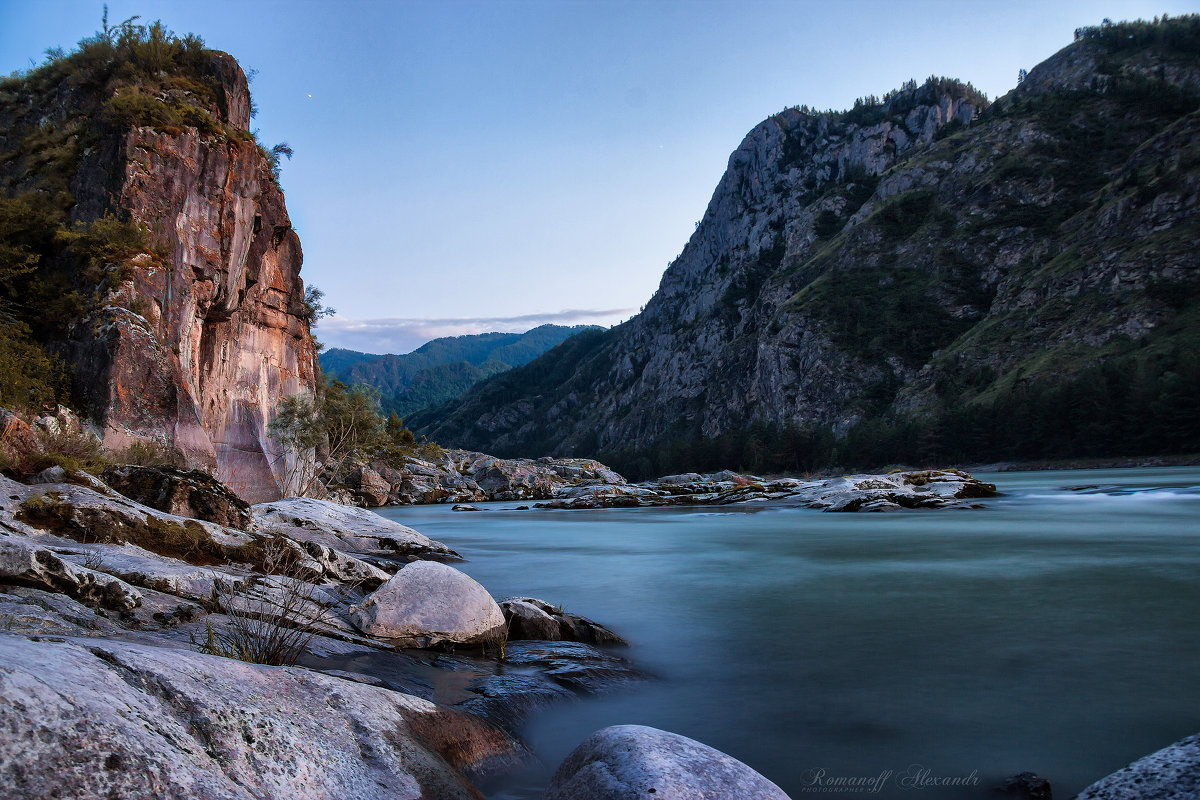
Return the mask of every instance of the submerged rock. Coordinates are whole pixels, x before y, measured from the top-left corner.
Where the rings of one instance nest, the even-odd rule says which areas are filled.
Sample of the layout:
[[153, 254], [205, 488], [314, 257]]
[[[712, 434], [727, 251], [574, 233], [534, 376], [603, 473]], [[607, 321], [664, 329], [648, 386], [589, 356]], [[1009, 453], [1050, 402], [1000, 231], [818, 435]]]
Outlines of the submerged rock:
[[516, 747], [509, 737], [478, 719], [407, 695], [294, 668], [266, 667], [179, 650], [92, 639], [37, 641], [9, 634], [0, 636], [0, 706], [0, 783], [7, 793], [25, 798], [76, 797], [165, 797], [204, 800], [280, 800], [340, 798], [478, 798], [476, 790], [455, 770], [479, 768], [492, 759], [506, 759]]
[[788, 800], [787, 795], [776, 785], [741, 762], [704, 744], [680, 735], [645, 726], [621, 725], [600, 730], [579, 745], [558, 767], [543, 796], [544, 800], [623, 800], [652, 797], [667, 800]]
[[425, 646], [441, 643], [468, 643], [494, 641], [505, 635], [505, 618], [498, 605], [484, 587], [462, 572], [438, 562], [416, 561], [404, 567], [360, 604], [350, 608], [350, 619], [359, 630], [371, 636]]
[[997, 800], [1053, 800], [1052, 788], [1049, 781], [1032, 772], [1023, 772], [1016, 775], [1008, 777], [997, 786], [993, 793]]
[[1186, 738], [1142, 758], [1096, 782], [1077, 795], [1076, 800], [1192, 800], [1200, 796], [1200, 733]]

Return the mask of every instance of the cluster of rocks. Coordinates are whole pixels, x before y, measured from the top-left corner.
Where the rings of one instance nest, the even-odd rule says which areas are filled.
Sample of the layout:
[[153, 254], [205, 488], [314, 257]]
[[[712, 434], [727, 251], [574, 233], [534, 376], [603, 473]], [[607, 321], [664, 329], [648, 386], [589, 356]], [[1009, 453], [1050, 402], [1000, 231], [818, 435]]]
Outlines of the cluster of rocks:
[[355, 465], [327, 481], [331, 499], [369, 507], [396, 505], [444, 503], [467, 503], [494, 500], [542, 500], [554, 498], [564, 489], [625, 484], [625, 478], [595, 460], [576, 458], [502, 459], [482, 453], [460, 450], [445, 450], [436, 461], [409, 456], [399, 468], [380, 462]]
[[389, 505], [452, 503], [460, 511], [478, 510], [469, 504], [487, 501], [538, 501], [536, 508], [565, 509], [621, 508], [674, 505], [718, 505], [767, 501], [835, 511], [885, 511], [969, 506], [973, 500], [996, 496], [995, 485], [983, 483], [958, 470], [928, 470], [899, 472], [883, 475], [856, 475], [822, 479], [766, 478], [727, 471], [708, 474], [687, 473], [634, 484], [596, 460], [568, 458], [504, 459], [465, 450], [447, 450], [437, 462], [408, 457], [400, 469], [380, 462], [354, 465], [329, 483], [329, 499], [368, 508]]
[[868, 511], [879, 512], [906, 509], [928, 509], [973, 506], [976, 499], [997, 496], [995, 485], [981, 482], [959, 470], [897, 471], [886, 475], [858, 475], [810, 480], [795, 478], [766, 479], [727, 471], [705, 475], [694, 473], [667, 476], [649, 483], [562, 487], [551, 502], [536, 504], [537, 508], [572, 509], [682, 505], [726, 505], [738, 503], [767, 502], [839, 512]]

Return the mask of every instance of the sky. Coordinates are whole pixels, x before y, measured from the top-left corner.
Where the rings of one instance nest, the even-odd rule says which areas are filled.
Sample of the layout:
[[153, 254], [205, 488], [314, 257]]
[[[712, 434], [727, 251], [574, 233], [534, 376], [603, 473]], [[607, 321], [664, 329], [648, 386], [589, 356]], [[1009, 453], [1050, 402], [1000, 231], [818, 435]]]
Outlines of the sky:
[[[653, 293], [667, 264], [683, 249], [739, 141], [761, 120], [790, 105], [844, 109], [861, 96], [886, 93], [911, 78], [943, 75], [969, 81], [993, 99], [1014, 87], [1019, 69], [1032, 67], [1072, 41], [1074, 28], [1102, 21], [1196, 12], [1196, 7], [1165, 0], [1011, 0], [1002, 3], [967, 0], [791, 0], [643, 0], [331, 1], [295, 0], [110, 0], [108, 21], [162, 19], [176, 34], [194, 33], [257, 73], [250, 88], [260, 112], [251, 123], [267, 146], [286, 141], [296, 154], [283, 164], [282, 185], [305, 255], [302, 275], [338, 313], [321, 321], [316, 334], [326, 345], [375, 352], [407, 352], [433, 337], [494, 330], [522, 331], [543, 323], [612, 325], [634, 315]], [[49, 46], [69, 48], [101, 27], [102, 3], [89, 0], [0, 0], [0, 75], [38, 63]]]

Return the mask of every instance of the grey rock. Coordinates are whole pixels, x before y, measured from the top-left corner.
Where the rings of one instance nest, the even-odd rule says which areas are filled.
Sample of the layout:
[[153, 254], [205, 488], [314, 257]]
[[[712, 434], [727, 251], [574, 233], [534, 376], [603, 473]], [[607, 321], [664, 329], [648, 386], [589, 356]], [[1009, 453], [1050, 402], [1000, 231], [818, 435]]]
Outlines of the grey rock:
[[89, 488], [101, 494], [110, 495], [115, 494], [114, 490], [101, 480], [82, 470], [67, 470], [57, 465], [48, 468], [30, 478], [27, 483], [37, 484], [71, 483]]
[[204, 520], [241, 530], [247, 529], [252, 522], [248, 504], [211, 475], [201, 470], [189, 470], [166, 466], [146, 466], [124, 465], [110, 468], [103, 473], [104, 482], [121, 494], [141, 504], [173, 515]]
[[359, 630], [373, 637], [402, 640], [424, 645], [491, 641], [505, 633], [505, 616], [487, 590], [467, 575], [451, 567], [432, 561], [416, 561], [404, 567], [361, 603], [350, 608], [350, 619]]
[[113, 636], [122, 633], [122, 628], [93, 609], [63, 594], [27, 587], [7, 586], [0, 589], [0, 632], [31, 635], [97, 636]]
[[600, 730], [579, 745], [558, 767], [543, 796], [543, 800], [622, 800], [651, 797], [671, 800], [787, 800], [787, 796], [778, 786], [736, 759], [692, 739], [646, 726], [620, 725]]
[[565, 612], [561, 607], [554, 606], [542, 600], [528, 597], [513, 597], [501, 601], [500, 605], [508, 625], [508, 636], [510, 640], [572, 641], [593, 644], [628, 644], [625, 640], [607, 628], [587, 618]]
[[508, 637], [513, 640], [535, 640], [554, 641], [562, 639], [559, 621], [552, 614], [552, 609], [544, 608], [542, 603], [531, 598], [508, 598], [499, 603], [508, 625]]
[[0, 728], [0, 783], [8, 794], [24, 798], [165, 797], [202, 800], [278, 800], [342, 798], [474, 798], [479, 796], [454, 768], [469, 768], [513, 749], [507, 736], [479, 721], [418, 698], [301, 669], [258, 666], [184, 651], [92, 639], [31, 640], [17, 635], [0, 635]]
[[552, 502], [537, 504], [538, 508], [572, 509], [678, 505], [722, 505], [769, 501], [839, 512], [871, 511], [878, 512], [911, 509], [974, 507], [973, 499], [997, 496], [995, 485], [983, 483], [959, 470], [929, 470], [876, 475], [857, 475], [810, 481], [787, 479], [765, 482], [760, 478], [729, 473], [717, 473], [707, 477], [696, 474], [668, 476], [646, 484], [594, 487], [567, 487], [559, 491]]
[[1192, 800], [1200, 796], [1200, 733], [1186, 738], [1140, 759], [1116, 772], [1097, 781], [1077, 795], [1076, 800]]
[[47, 548], [41, 547], [23, 537], [4, 534], [0, 536], [0, 582], [28, 586], [61, 593], [80, 601], [92, 603], [114, 610], [127, 610], [137, 607], [141, 601], [141, 594], [135, 589], [119, 579], [83, 566], [77, 566], [61, 559]]
[[440, 542], [429, 539], [413, 529], [382, 517], [368, 510], [333, 502], [308, 498], [289, 498], [253, 506], [251, 511], [260, 530], [275, 532], [297, 541], [317, 543], [351, 553], [377, 555], [397, 555], [423, 557], [457, 557], [456, 553]]

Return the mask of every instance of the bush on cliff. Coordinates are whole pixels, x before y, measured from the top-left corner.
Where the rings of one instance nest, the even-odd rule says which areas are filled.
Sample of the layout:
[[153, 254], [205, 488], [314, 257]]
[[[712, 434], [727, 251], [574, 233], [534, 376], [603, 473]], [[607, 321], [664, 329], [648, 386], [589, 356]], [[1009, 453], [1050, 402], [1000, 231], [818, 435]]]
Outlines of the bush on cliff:
[[1, 322], [0, 327], [0, 403], [7, 407], [28, 408], [38, 408], [46, 404], [55, 404], [65, 397], [67, 390], [66, 374], [61, 362], [49, 354], [32, 339], [28, 326], [19, 322]]
[[316, 399], [298, 394], [283, 398], [277, 407], [275, 418], [270, 425], [270, 432], [283, 450], [285, 494], [301, 496], [311, 494], [323, 473], [339, 474], [348, 464], [381, 461], [399, 468], [407, 457], [439, 459], [443, 450], [434, 443], [417, 439], [394, 412], [385, 419], [380, 410], [379, 392], [364, 384], [349, 387], [335, 379], [322, 378]]

